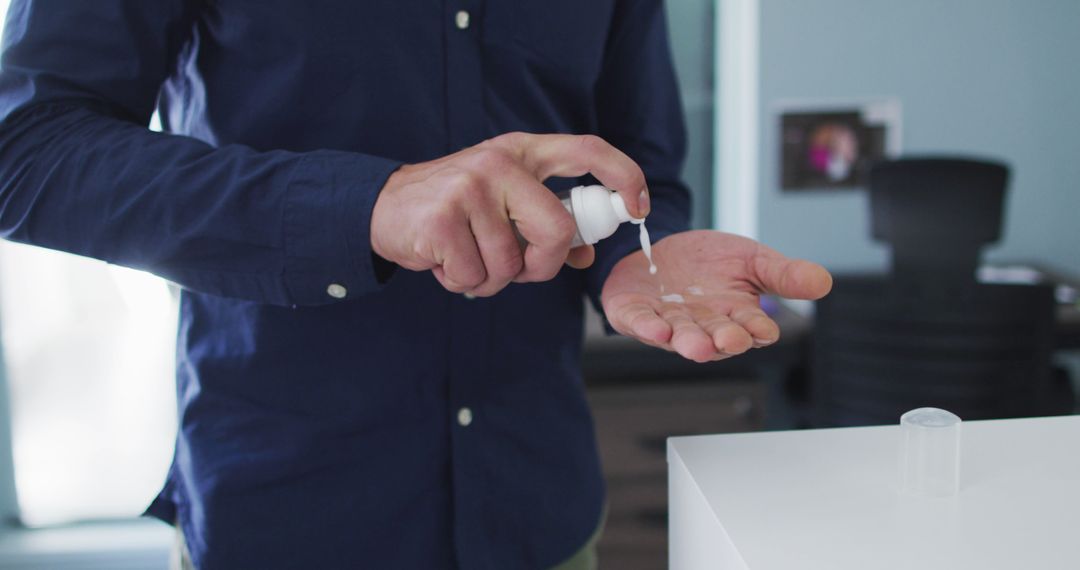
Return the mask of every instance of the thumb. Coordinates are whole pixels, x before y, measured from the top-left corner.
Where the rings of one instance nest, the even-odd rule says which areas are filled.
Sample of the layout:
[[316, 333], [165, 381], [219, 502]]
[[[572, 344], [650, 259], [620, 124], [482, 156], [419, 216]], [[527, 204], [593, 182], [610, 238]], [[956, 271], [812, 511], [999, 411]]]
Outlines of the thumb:
[[576, 269], [583, 269], [591, 266], [595, 259], [595, 251], [592, 245], [583, 245], [570, 250], [566, 259], [566, 264]]
[[823, 266], [809, 261], [787, 258], [779, 254], [759, 256], [755, 259], [754, 268], [757, 281], [765, 292], [778, 295], [785, 298], [794, 299], [817, 300], [828, 294], [832, 286], [832, 276]]

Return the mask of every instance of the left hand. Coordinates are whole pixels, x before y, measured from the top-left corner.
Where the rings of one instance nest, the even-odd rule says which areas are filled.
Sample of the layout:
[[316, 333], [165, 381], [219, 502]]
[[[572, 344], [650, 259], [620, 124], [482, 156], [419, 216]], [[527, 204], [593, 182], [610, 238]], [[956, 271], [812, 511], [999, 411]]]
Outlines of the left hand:
[[[601, 298], [606, 317], [616, 331], [651, 345], [674, 351], [687, 358], [699, 362], [717, 360], [740, 354], [753, 347], [767, 346], [779, 339], [779, 327], [760, 307], [759, 295], [767, 293], [789, 298], [814, 300], [825, 296], [831, 288], [832, 278], [822, 266], [806, 261], [789, 259], [777, 252], [750, 239], [715, 231], [699, 230], [670, 235], [653, 245], [653, 258], [659, 270], [654, 276], [650, 274], [647, 260], [641, 250], [617, 262], [604, 285]], [[679, 294], [685, 302], [662, 301], [662, 295]]]

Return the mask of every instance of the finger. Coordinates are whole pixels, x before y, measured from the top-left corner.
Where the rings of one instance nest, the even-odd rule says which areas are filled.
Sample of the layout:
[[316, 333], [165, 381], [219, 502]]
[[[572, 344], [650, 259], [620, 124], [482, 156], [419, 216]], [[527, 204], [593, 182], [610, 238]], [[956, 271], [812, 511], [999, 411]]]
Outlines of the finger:
[[460, 223], [434, 235], [440, 236], [435, 252], [436, 260], [440, 265], [432, 272], [443, 287], [452, 292], [460, 293], [472, 290], [486, 279], [486, 271], [474, 237], [466, 223]]
[[683, 305], [665, 304], [669, 306], [660, 308], [661, 317], [669, 323], [672, 328], [672, 335], [670, 343], [673, 350], [686, 358], [702, 363], [710, 361], [717, 353], [713, 340], [690, 315]]
[[470, 225], [485, 271], [485, 279], [468, 293], [480, 297], [492, 296], [502, 289], [521, 272], [523, 265], [523, 252], [504, 209], [501, 205], [491, 204], [475, 204], [469, 214]]
[[567, 261], [570, 245], [577, 230], [573, 218], [551, 190], [539, 183], [533, 176], [523, 169], [516, 170], [500, 179], [508, 217], [513, 220], [518, 231], [527, 243], [523, 255], [523, 267], [515, 280], [520, 282], [545, 281], [553, 278]]
[[758, 281], [765, 292], [772, 293], [785, 298], [815, 300], [825, 296], [832, 287], [832, 278], [828, 271], [820, 265], [807, 261], [788, 258], [761, 245], [762, 252], [755, 257], [753, 268]]
[[744, 353], [753, 346], [753, 340], [750, 333], [728, 316], [710, 312], [709, 314], [695, 315], [695, 320], [698, 324], [710, 337], [716, 350], [725, 355], [736, 355]]
[[[496, 225], [505, 225], [519, 236], [518, 249], [524, 248], [520, 270], [512, 280], [520, 282], [545, 281], [554, 277], [566, 261], [570, 243], [576, 233], [576, 226], [572, 217], [552, 191], [539, 182], [531, 172], [523, 167], [517, 155], [489, 142], [484, 148], [474, 150], [469, 158], [473, 169], [479, 171], [489, 191], [479, 195], [475, 192], [469, 195], [467, 202], [474, 205], [471, 209], [488, 227], [483, 232], [489, 232]], [[500, 248], [509, 247], [501, 237], [496, 245]], [[502, 259], [508, 256], [508, 251], [497, 254]]]
[[780, 333], [778, 325], [762, 310], [756, 307], [738, 308], [731, 313], [731, 319], [749, 333], [752, 338], [755, 347], [760, 347], [772, 344], [779, 339]]
[[566, 264], [576, 269], [583, 269], [591, 266], [595, 259], [595, 249], [590, 245], [586, 245], [571, 249], [566, 260]]
[[656, 345], [663, 345], [671, 341], [672, 329], [670, 324], [659, 316], [653, 307], [647, 303], [631, 303], [620, 308], [616, 313], [616, 317], [612, 322], [613, 327], [622, 333]]
[[596, 135], [574, 135], [552, 134], [548, 135], [529, 135], [519, 138], [524, 164], [541, 182], [552, 176], [575, 177], [590, 173], [604, 185], [620, 194], [632, 216], [643, 219], [649, 212], [649, 203], [646, 179], [641, 169], [634, 160]]

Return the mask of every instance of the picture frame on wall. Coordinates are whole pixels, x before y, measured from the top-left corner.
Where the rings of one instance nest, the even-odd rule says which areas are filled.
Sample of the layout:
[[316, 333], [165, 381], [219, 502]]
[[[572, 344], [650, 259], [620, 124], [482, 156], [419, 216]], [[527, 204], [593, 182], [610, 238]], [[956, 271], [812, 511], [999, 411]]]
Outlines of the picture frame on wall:
[[882, 100], [848, 104], [840, 103], [802, 102], [777, 105], [777, 112], [780, 144], [778, 177], [782, 191], [851, 190], [865, 188], [870, 167], [875, 161], [898, 156], [900, 152], [901, 112], [900, 102], [892, 98]]

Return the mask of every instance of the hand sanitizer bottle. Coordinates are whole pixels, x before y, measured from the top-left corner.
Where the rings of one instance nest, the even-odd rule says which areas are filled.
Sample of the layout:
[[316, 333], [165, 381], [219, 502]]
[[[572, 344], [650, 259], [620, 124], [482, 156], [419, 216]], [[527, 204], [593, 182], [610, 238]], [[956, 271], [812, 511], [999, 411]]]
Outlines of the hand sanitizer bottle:
[[561, 198], [563, 205], [574, 218], [578, 229], [571, 246], [591, 245], [614, 234], [621, 223], [629, 222], [640, 224], [644, 221], [633, 218], [629, 213], [623, 200], [620, 195], [603, 186], [591, 185], [572, 188], [566, 196]]
[[[639, 237], [642, 249], [649, 263], [649, 274], [657, 274], [657, 268], [652, 259], [651, 241], [643, 219], [633, 218], [629, 213], [624, 202], [618, 193], [599, 185], [575, 187], [559, 195], [561, 202], [574, 219], [577, 231], [571, 243], [571, 248], [586, 245], [592, 245], [614, 234], [622, 223], [629, 222], [639, 226]], [[523, 248], [527, 246], [527, 242], [514, 226], [519, 242]]]

